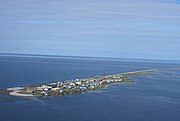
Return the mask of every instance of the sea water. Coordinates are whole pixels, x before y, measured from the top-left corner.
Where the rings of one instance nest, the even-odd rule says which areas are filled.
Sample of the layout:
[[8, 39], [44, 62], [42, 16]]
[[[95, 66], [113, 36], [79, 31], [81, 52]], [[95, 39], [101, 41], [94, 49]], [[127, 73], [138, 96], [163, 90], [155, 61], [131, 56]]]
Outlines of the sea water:
[[[174, 69], [172, 70], [166, 70], [130, 76], [134, 81], [133, 83], [124, 83], [112, 84], [104, 88], [78, 94], [72, 94], [63, 96], [37, 97], [16, 97], [4, 95], [1, 94], [0, 97], [12, 97], [15, 99], [13, 100], [0, 101], [0, 121], [180, 121], [180, 69]], [[143, 69], [178, 66], [180, 63], [176, 61], [156, 61], [121, 59], [86, 58], [58, 57], [55, 58], [51, 57], [22, 57], [0, 56], [0, 88], [18, 86], [22, 86], [32, 84], [67, 80], [104, 74], [118, 73]]]

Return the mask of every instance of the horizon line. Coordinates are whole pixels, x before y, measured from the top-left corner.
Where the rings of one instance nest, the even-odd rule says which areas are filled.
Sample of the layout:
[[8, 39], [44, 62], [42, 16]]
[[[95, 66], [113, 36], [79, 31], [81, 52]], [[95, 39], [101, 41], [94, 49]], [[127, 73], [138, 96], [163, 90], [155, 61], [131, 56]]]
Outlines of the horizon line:
[[125, 58], [121, 57], [123, 58], [119, 57], [107, 57], [93, 56], [83, 56], [69, 55], [65, 55], [51, 54], [39, 54], [35, 53], [37, 54], [31, 53], [32, 54], [28, 53], [0, 53], [0, 57], [1, 55], [8, 56], [20, 56], [24, 57], [28, 56], [31, 57], [29, 56], [34, 57], [65, 57], [80, 58], [85, 58], [83, 59], [87, 58], [100, 59], [124, 59], [139, 60], [143, 60], [158, 61], [180, 61], [180, 60], [176, 60], [164, 59], [156, 59], [152, 58], [154, 59], [150, 58], [152, 59], [148, 58]]

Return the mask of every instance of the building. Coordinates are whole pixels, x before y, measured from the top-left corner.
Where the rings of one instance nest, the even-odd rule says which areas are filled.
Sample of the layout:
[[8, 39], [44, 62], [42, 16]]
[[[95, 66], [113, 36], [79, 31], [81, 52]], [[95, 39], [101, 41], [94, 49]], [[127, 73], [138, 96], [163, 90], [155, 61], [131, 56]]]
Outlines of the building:
[[84, 85], [82, 85], [81, 84], [80, 89], [88, 89], [88, 86]]
[[45, 91], [52, 90], [52, 87], [50, 86], [43, 85], [40, 87], [35, 88], [39, 91], [43, 91], [44, 90]]
[[79, 81], [75, 83], [78, 85], [80, 85], [83, 84]]

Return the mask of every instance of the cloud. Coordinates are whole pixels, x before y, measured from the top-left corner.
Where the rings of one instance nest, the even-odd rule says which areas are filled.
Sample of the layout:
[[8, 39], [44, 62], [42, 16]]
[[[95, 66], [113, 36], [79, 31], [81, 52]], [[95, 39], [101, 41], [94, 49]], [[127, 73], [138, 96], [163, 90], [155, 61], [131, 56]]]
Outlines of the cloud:
[[[0, 39], [1, 39], [0, 50], [3, 52], [20, 52], [29, 53], [31, 49], [33, 53], [47, 53], [51, 54], [61, 52], [65, 55], [68, 54], [67, 50], [72, 51], [71, 55], [75, 54], [79, 56], [82, 52], [86, 53], [97, 54], [92, 50], [96, 49], [100, 56], [105, 52], [109, 52], [109, 55], [116, 53], [118, 53], [119, 58], [123, 53], [120, 52], [123, 50], [127, 50], [129, 54], [128, 56], [133, 56], [134, 49], [137, 53], [146, 52], [152, 54], [152, 59], [155, 52], [159, 52], [163, 55], [165, 53], [169, 54], [168, 58], [174, 57], [174, 58], [179, 58], [180, 56], [175, 57], [170, 55], [175, 52], [179, 56], [179, 47], [180, 27], [179, 29], [180, 21], [180, 7], [178, 3], [179, 0], [109, 0], [39, 0], [3, 0], [0, 5], [0, 30], [1, 34]], [[160, 42], [156, 49], [152, 49], [148, 52], [145, 48], [154, 48], [157, 42]], [[161, 52], [161, 43], [168, 43]], [[176, 47], [169, 47], [170, 43], [175, 43]], [[147, 39], [151, 43], [146, 43]], [[85, 50], [87, 46], [90, 50]], [[138, 48], [142, 48], [145, 50], [139, 50]], [[102, 48], [104, 44], [108, 45]], [[123, 49], [124, 45], [128, 46]], [[52, 51], [55, 47], [57, 50]], [[164, 42], [164, 40], [168, 40], [168, 42]], [[78, 49], [82, 47], [82, 51]], [[149, 44], [154, 43], [154, 46]], [[133, 46], [138, 45], [137, 48]], [[133, 49], [126, 49], [129, 48], [135, 48]], [[109, 45], [113, 45], [110, 48]], [[76, 48], [74, 45], [76, 43]]]
[[161, 18], [171, 18], [180, 19], [180, 16], [178, 15], [162, 15], [150, 14], [146, 14], [138, 13], [128, 12], [114, 11], [103, 11], [104, 13], [111, 14], [122, 15], [131, 16], [135, 16], [139, 17], [137, 16], [142, 17], [148, 17]]
[[24, 24], [85, 24], [94, 23], [91, 21], [72, 21], [74, 20], [69, 21], [65, 21], [53, 20], [18, 20], [14, 21], [15, 23]]

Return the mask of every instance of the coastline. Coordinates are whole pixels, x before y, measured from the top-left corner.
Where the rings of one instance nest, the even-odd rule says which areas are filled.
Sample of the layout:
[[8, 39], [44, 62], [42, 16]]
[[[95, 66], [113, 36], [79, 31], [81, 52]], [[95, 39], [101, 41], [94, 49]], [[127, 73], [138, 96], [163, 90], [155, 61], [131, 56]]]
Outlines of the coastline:
[[109, 74], [96, 76], [84, 78], [76, 79], [72, 80], [68, 80], [61, 82], [53, 82], [45, 84], [35, 84], [27, 86], [21, 87], [15, 87], [0, 89], [0, 93], [7, 94], [14, 96], [30, 97], [37, 96], [48, 96], [63, 95], [75, 93], [79, 93], [92, 90], [95, 90], [99, 88], [103, 88], [112, 83], [119, 83], [126, 82], [130, 82], [129, 78], [127, 78], [131, 75], [141, 74], [149, 72], [153, 72], [161, 70], [166, 70], [176, 68], [180, 68], [178, 67], [174, 67], [172, 68], [159, 68], [143, 70], [139, 70], [127, 72], [120, 73], [114, 74]]

